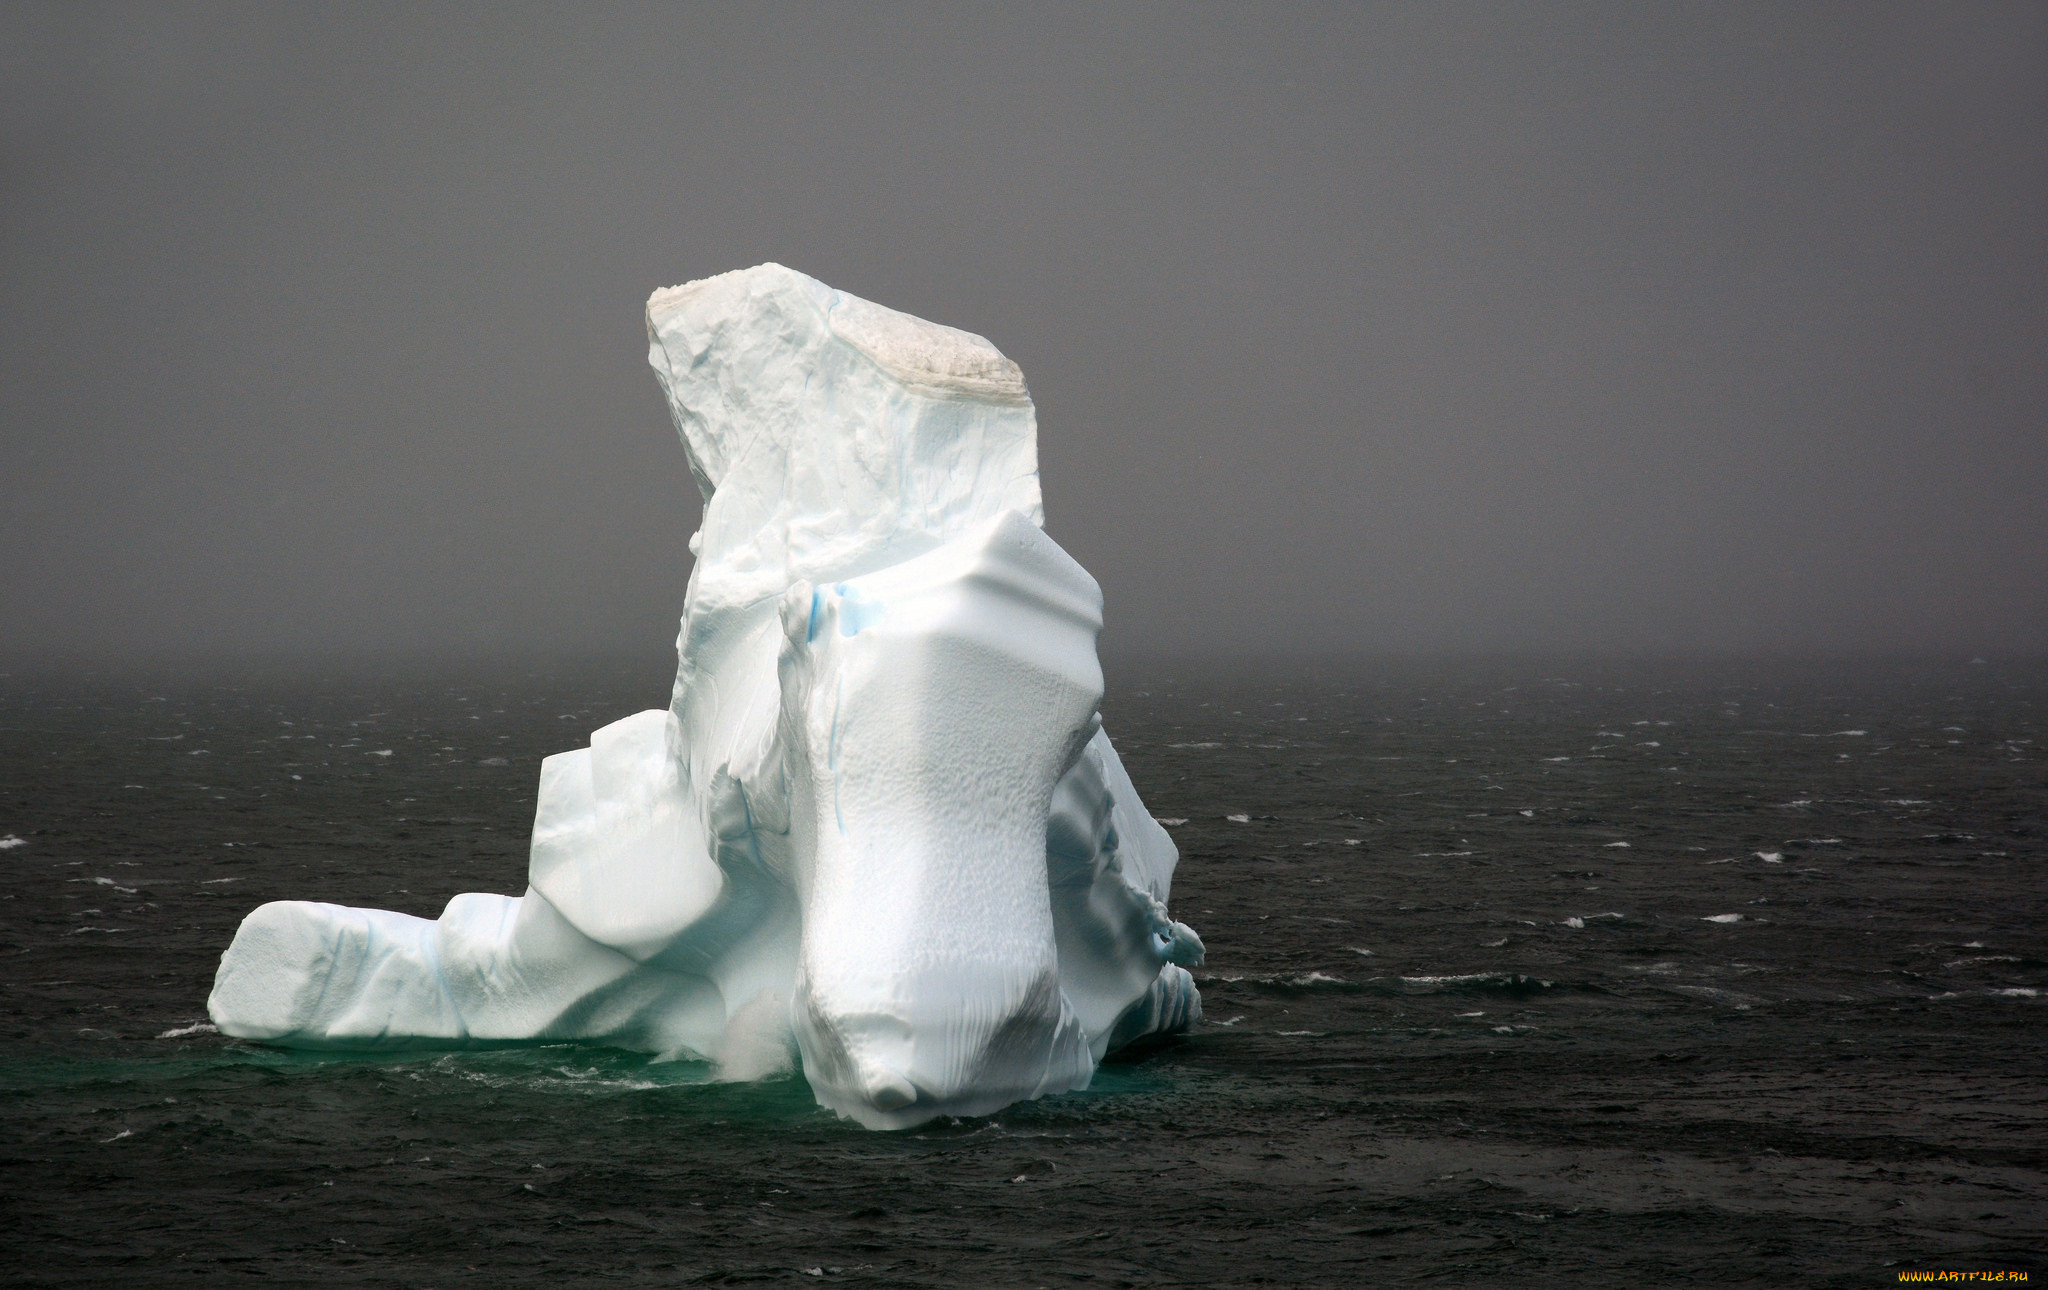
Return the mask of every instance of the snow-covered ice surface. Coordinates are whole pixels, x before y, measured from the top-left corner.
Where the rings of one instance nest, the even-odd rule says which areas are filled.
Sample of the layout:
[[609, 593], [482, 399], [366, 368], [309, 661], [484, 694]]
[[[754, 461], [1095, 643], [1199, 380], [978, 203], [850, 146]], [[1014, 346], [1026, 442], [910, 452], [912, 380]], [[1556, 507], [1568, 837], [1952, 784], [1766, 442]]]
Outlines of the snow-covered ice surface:
[[222, 960], [208, 1007], [222, 1034], [304, 1049], [445, 1046], [573, 1039], [713, 1061], [736, 1080], [786, 1070], [793, 1050], [820, 1104], [871, 1127], [902, 1127], [1086, 1086], [1107, 1051], [1198, 1020], [1201, 940], [1165, 911], [1177, 850], [1140, 800], [1099, 721], [1101, 594], [1093, 578], [1042, 532], [1033, 407], [1019, 369], [985, 339], [862, 301], [781, 266], [766, 265], [656, 292], [647, 305], [650, 357], [705, 501], [678, 643], [679, 667], [670, 706], [618, 720], [543, 765], [525, 895], [457, 895], [438, 920], [303, 901], [272, 902], [249, 914]]

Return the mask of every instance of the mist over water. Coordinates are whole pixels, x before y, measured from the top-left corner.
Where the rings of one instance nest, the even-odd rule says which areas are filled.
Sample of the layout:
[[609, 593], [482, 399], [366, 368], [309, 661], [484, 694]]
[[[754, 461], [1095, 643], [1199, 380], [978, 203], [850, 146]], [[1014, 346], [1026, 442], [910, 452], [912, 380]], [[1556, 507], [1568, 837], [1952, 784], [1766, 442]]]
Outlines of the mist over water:
[[[2010, 660], [2048, 640], [2048, 9], [2030, 4], [901, 7], [126, 5], [15, 0], [0, 17], [0, 1116], [0, 1281], [24, 1283], [1080, 1285], [1872, 1285], [1902, 1267], [2026, 1267], [2048, 1244], [2046, 664]], [[819, 1111], [800, 1077], [721, 1083], [710, 1066], [581, 1047], [308, 1056], [223, 1040], [204, 1023], [212, 972], [242, 915], [267, 899], [321, 899], [432, 916], [458, 891], [521, 891], [540, 759], [668, 696], [697, 494], [645, 363], [640, 303], [656, 288], [772, 259], [887, 306], [986, 335], [1029, 374], [1052, 536], [1101, 581], [1109, 606], [1107, 722], [1140, 789], [1184, 850], [1173, 907], [1209, 945], [1203, 1026], [1103, 1069], [1090, 1090], [904, 1134], [868, 1134]], [[1560, 650], [1546, 662], [1274, 663], [1316, 650]], [[1807, 663], [1583, 662], [1566, 651], [1804, 651]], [[1859, 650], [1942, 653], [1927, 665], [1822, 662]], [[547, 661], [447, 664], [436, 655], [557, 650]]]
[[[2010, 657], [2048, 641], [2048, 8], [2019, 4], [791, 8], [16, 4], [0, 6], [0, 607], [0, 1279], [12, 1284], [535, 1284], [1871, 1286], [1908, 1267], [2048, 1268], [2047, 664]], [[1140, 790], [1183, 848], [1173, 907], [1208, 943], [1201, 1027], [1102, 1068], [1090, 1090], [907, 1133], [869, 1134], [819, 1111], [800, 1077], [722, 1083], [710, 1066], [577, 1046], [311, 1056], [223, 1040], [204, 1023], [212, 972], [243, 914], [272, 898], [320, 899], [434, 916], [456, 892], [522, 890], [540, 759], [668, 696], [697, 495], [645, 364], [640, 308], [650, 289], [769, 260], [994, 342], [1023, 366], [1037, 404], [1049, 533], [1098, 577], [1109, 600], [1107, 723]], [[1316, 650], [1805, 651], [1809, 661], [1295, 661]], [[1926, 664], [1825, 661], [1887, 649], [1945, 654]], [[440, 655], [532, 648], [554, 658], [455, 664]]]
[[1172, 906], [1206, 938], [1205, 1023], [1186, 1037], [1104, 1067], [1091, 1090], [908, 1133], [870, 1134], [817, 1109], [800, 1077], [722, 1084], [708, 1066], [576, 1046], [311, 1057], [222, 1040], [202, 1024], [212, 970], [242, 914], [270, 898], [323, 899], [431, 915], [456, 891], [521, 891], [539, 759], [667, 695], [658, 667], [565, 662], [212, 681], [0, 677], [0, 1262], [20, 1284], [247, 1282], [505, 1286], [548, 1283], [1149, 1284], [1873, 1284], [1899, 1267], [2031, 1267], [2048, 1224], [2048, 1071], [2047, 666], [2036, 664], [1619, 664], [1549, 660], [1226, 670], [1114, 663], [1105, 719], [1141, 791], [1183, 848]]
[[0, 385], [7, 493], [0, 511], [0, 651], [147, 660], [162, 651], [629, 649], [673, 639], [697, 495], [647, 364], [642, 308], [651, 290], [773, 259], [877, 303], [986, 336], [1023, 368], [1037, 407], [1049, 533], [1103, 583], [1116, 647], [1273, 652], [1344, 648], [1995, 652], [2048, 641], [2048, 9], [2034, 3], [1363, 4], [692, 7], [626, 1], [558, 8], [17, 1], [0, 7]]

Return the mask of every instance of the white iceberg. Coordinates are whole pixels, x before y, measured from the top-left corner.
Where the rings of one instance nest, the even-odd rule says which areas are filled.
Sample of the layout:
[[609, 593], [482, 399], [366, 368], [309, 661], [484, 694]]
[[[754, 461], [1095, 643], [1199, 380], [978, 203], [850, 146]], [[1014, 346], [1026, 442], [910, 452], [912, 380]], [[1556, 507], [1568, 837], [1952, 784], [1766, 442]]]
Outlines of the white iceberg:
[[444, 1046], [573, 1039], [713, 1061], [729, 1079], [787, 1070], [793, 1049], [820, 1104], [870, 1127], [901, 1127], [1085, 1086], [1109, 1049], [1197, 1021], [1200, 938], [1165, 912], [1177, 849], [1141, 802], [1099, 721], [1101, 590], [1042, 530], [1033, 407], [1019, 369], [984, 339], [874, 305], [773, 264], [655, 292], [647, 307], [651, 358], [706, 503], [683, 613], [672, 703], [599, 729], [588, 747], [544, 760], [525, 895], [459, 894], [438, 920], [293, 900], [255, 909], [223, 957], [207, 1010], [222, 1034], [305, 1049]]

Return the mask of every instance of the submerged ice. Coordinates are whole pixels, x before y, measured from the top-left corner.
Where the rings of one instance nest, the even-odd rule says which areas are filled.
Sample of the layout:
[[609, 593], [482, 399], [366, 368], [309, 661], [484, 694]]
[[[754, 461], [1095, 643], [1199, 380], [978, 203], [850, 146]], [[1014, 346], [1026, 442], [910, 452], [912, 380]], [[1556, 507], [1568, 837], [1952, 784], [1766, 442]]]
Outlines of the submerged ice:
[[654, 293], [646, 308], [651, 360], [705, 501], [685, 603], [672, 702], [597, 730], [587, 747], [544, 760], [525, 895], [459, 894], [438, 919], [299, 901], [269, 903], [248, 915], [222, 960], [208, 1009], [223, 1034], [295, 1047], [360, 1048], [578, 1039], [715, 1062], [727, 1078], [753, 1079], [799, 1062], [820, 1104], [871, 1127], [901, 1127], [1085, 1086], [1108, 1050], [1197, 1020], [1200, 938], [1165, 909], [1177, 850], [1142, 804], [1099, 720], [1101, 595], [1093, 578], [1043, 533], [1033, 407], [1019, 369], [984, 339], [878, 306], [767, 264]]

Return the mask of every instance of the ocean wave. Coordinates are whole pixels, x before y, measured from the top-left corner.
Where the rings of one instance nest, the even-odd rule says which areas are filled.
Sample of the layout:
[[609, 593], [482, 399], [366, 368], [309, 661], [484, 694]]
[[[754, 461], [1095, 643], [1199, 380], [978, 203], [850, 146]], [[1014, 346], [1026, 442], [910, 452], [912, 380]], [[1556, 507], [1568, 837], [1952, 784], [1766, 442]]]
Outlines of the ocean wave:
[[1703, 1000], [1740, 1010], [1749, 1010], [1761, 1001], [1755, 997], [1711, 986], [1674, 985], [1660, 987], [1669, 992]]
[[1457, 974], [1403, 976], [1398, 978], [1404, 994], [1475, 994], [1521, 998], [1556, 993], [1594, 990], [1598, 987], [1555, 981], [1514, 972], [1488, 972]]

